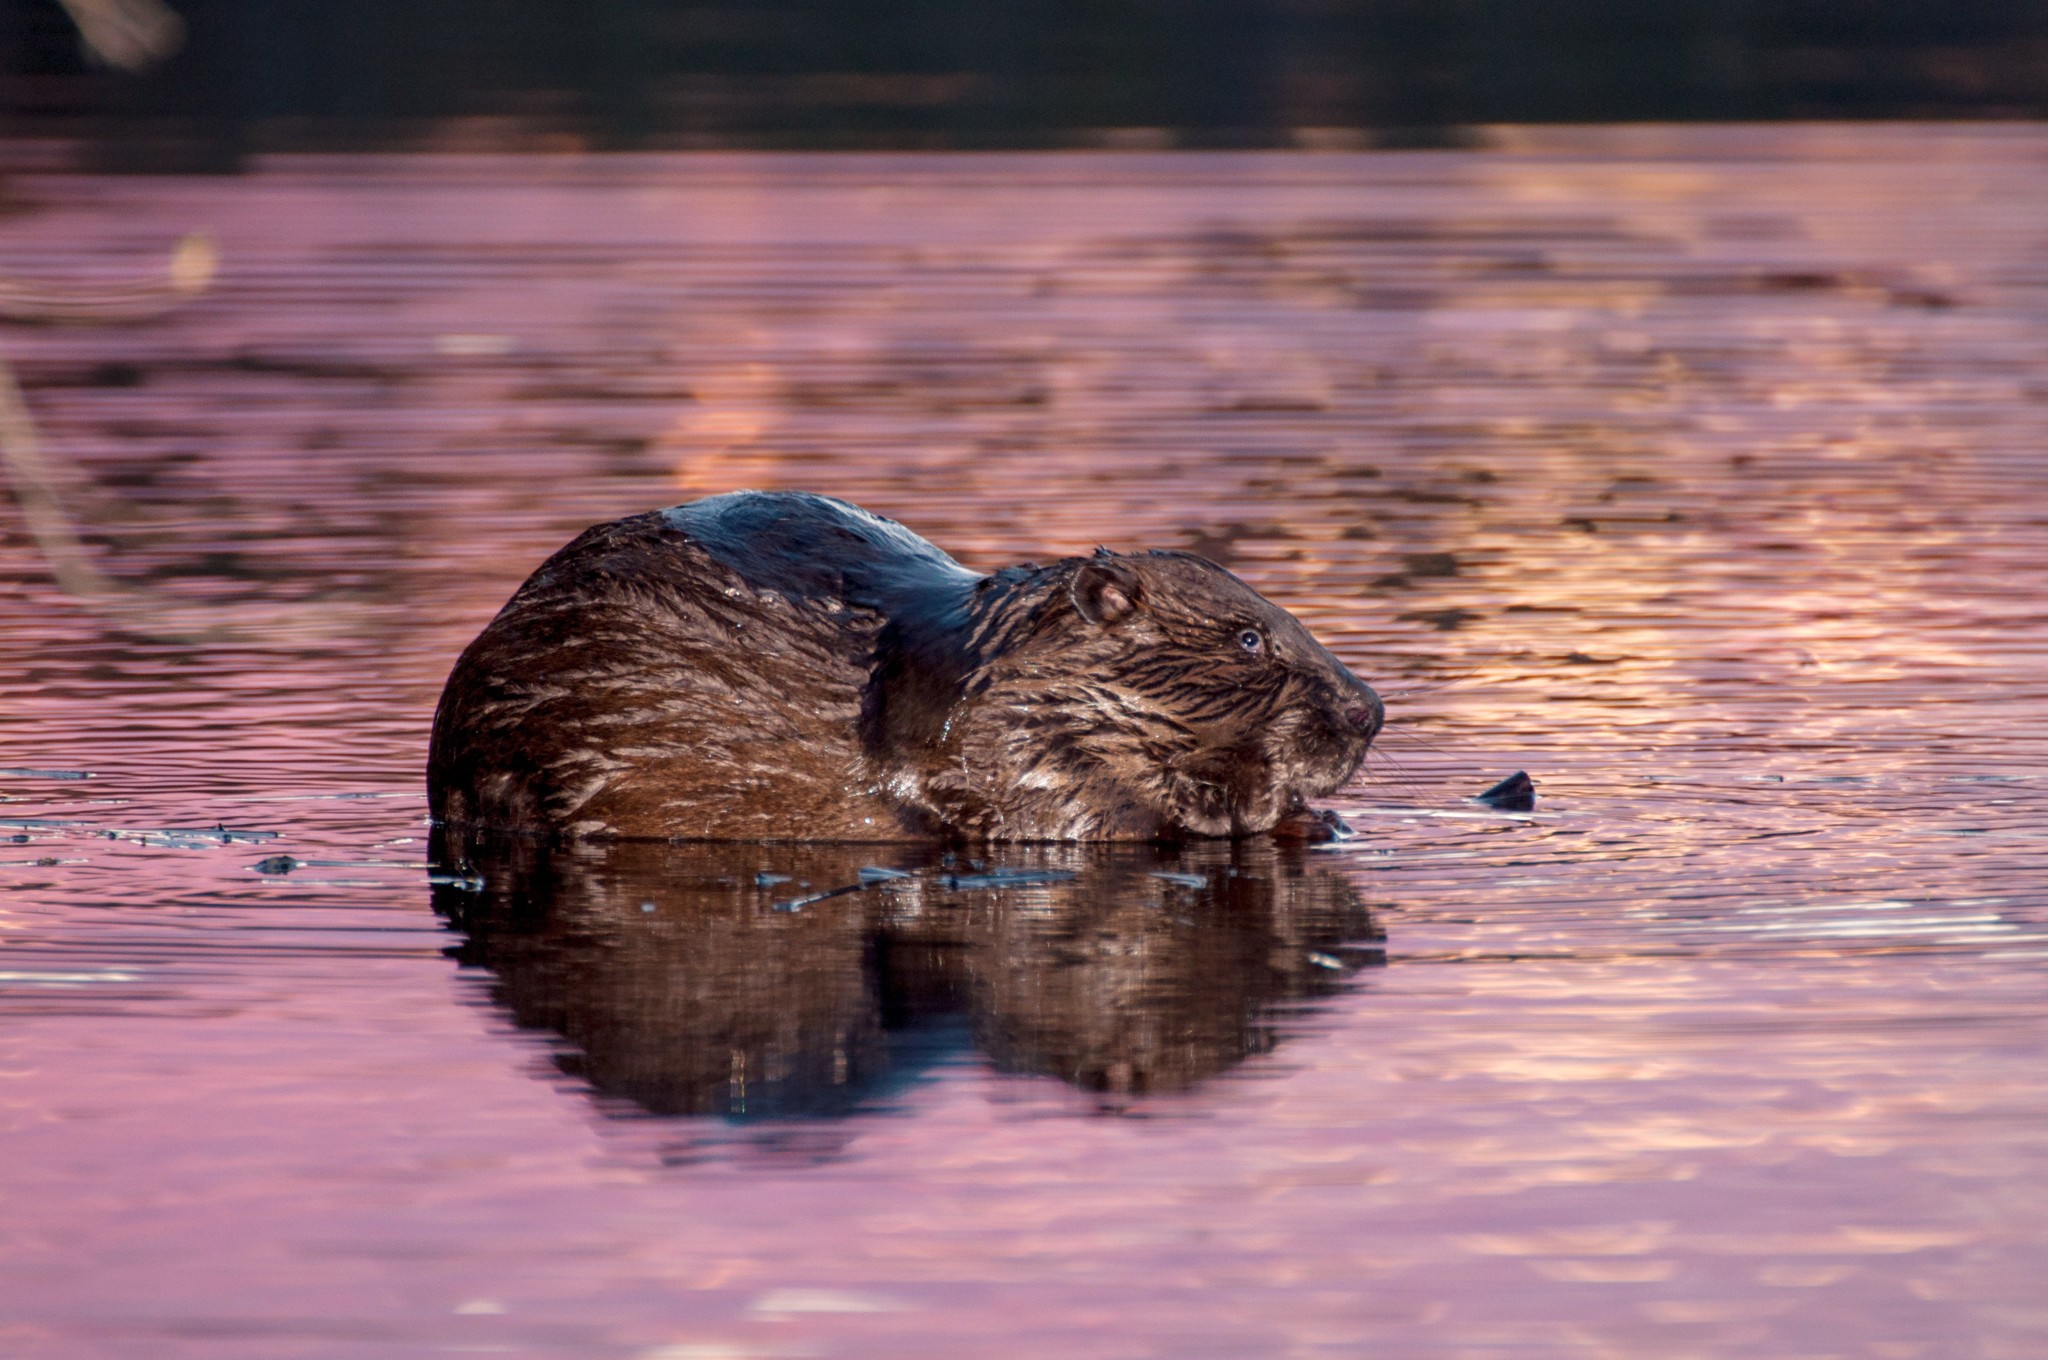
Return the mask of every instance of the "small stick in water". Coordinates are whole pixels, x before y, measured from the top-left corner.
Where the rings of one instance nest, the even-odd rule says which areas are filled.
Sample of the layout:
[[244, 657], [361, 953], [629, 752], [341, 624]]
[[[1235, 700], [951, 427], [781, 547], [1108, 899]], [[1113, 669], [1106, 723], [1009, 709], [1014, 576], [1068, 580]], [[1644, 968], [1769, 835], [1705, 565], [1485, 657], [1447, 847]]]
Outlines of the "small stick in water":
[[1513, 811], [1531, 811], [1535, 804], [1535, 784], [1526, 772], [1518, 771], [1476, 796], [1476, 800], [1502, 810]]

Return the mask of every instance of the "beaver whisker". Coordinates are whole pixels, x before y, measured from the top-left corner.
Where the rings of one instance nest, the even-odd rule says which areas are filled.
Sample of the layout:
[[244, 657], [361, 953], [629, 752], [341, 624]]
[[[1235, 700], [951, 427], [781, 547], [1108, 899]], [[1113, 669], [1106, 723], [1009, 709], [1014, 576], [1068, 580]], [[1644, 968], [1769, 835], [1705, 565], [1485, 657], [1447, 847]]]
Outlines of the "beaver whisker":
[[[1381, 734], [1382, 742], [1390, 739], [1394, 744], [1413, 746], [1429, 753], [1451, 759], [1458, 758], [1459, 753], [1455, 750], [1421, 735], [1408, 726], [1398, 729], [1391, 729]], [[1384, 750], [1380, 746], [1375, 750]]]
[[1367, 760], [1361, 765], [1361, 773], [1371, 775], [1374, 762], [1390, 768], [1394, 773], [1390, 782], [1411, 793], [1420, 795], [1426, 791], [1427, 787], [1423, 780], [1402, 765], [1384, 750], [1377, 748], [1368, 754]]

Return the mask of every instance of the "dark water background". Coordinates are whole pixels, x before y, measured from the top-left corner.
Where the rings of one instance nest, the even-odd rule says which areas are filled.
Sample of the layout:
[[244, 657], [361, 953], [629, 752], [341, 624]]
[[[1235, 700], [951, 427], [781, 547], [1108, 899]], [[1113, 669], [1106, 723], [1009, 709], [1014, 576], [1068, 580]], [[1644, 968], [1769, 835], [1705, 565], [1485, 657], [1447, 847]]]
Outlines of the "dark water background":
[[88, 54], [67, 10], [108, 13], [112, 0], [0, 0], [0, 121], [22, 132], [83, 138], [100, 164], [138, 170], [221, 168], [261, 151], [470, 149], [981, 149], [1132, 145], [1217, 148], [1459, 145], [1495, 124], [1877, 118], [2048, 119], [2048, 10], [2035, 0], [1788, 0], [1766, 5], [1706, 0], [1156, 0], [1060, 5], [1037, 0], [590, 0], [323, 0], [318, 5], [259, 0], [125, 0], [127, 38]]
[[[109, 324], [0, 329], [81, 549], [64, 592], [20, 514], [0, 526], [0, 1055], [0, 1351], [26, 1357], [632, 1356], [1684, 1356], [2033, 1357], [2048, 1350], [2045, 832], [2048, 698], [2048, 135], [2033, 127], [1811, 127], [1506, 134], [1493, 151], [1374, 154], [272, 159], [231, 180], [10, 176], [0, 235], [0, 311], [20, 319], [66, 298]], [[420, 765], [433, 698], [454, 654], [541, 556], [590, 521], [741, 486], [817, 488], [897, 516], [976, 567], [1110, 545], [1195, 547], [1291, 607], [1391, 701], [1386, 753], [1337, 802], [1364, 835], [1335, 849], [999, 850], [977, 867], [904, 849], [647, 847], [483, 862], [483, 885], [429, 881]], [[1466, 797], [1518, 767], [1539, 781], [1534, 815], [1493, 813]]]

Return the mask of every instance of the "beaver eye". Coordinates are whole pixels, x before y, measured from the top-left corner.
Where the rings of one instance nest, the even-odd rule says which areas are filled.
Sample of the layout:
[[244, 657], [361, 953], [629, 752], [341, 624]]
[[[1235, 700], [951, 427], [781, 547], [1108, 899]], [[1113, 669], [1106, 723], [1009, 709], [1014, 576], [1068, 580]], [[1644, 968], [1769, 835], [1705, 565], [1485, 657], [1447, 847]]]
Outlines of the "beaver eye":
[[1245, 629], [1238, 634], [1237, 639], [1239, 644], [1247, 654], [1255, 656], [1262, 653], [1264, 646], [1264, 639], [1261, 633], [1254, 629]]

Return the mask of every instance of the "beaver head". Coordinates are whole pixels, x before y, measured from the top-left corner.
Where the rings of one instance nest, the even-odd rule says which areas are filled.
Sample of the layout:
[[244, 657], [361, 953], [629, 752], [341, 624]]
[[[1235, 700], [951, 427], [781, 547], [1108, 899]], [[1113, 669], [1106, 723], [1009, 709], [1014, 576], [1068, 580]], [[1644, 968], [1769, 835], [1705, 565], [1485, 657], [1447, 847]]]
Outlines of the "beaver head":
[[930, 735], [919, 785], [923, 803], [952, 827], [986, 835], [1076, 837], [1245, 834], [1264, 831], [1352, 778], [1384, 718], [1382, 702], [1294, 618], [1217, 564], [1187, 553], [1160, 551], [1123, 555], [1106, 551], [1044, 567], [1016, 567], [981, 580], [965, 621], [972, 667], [953, 691], [942, 726]]

